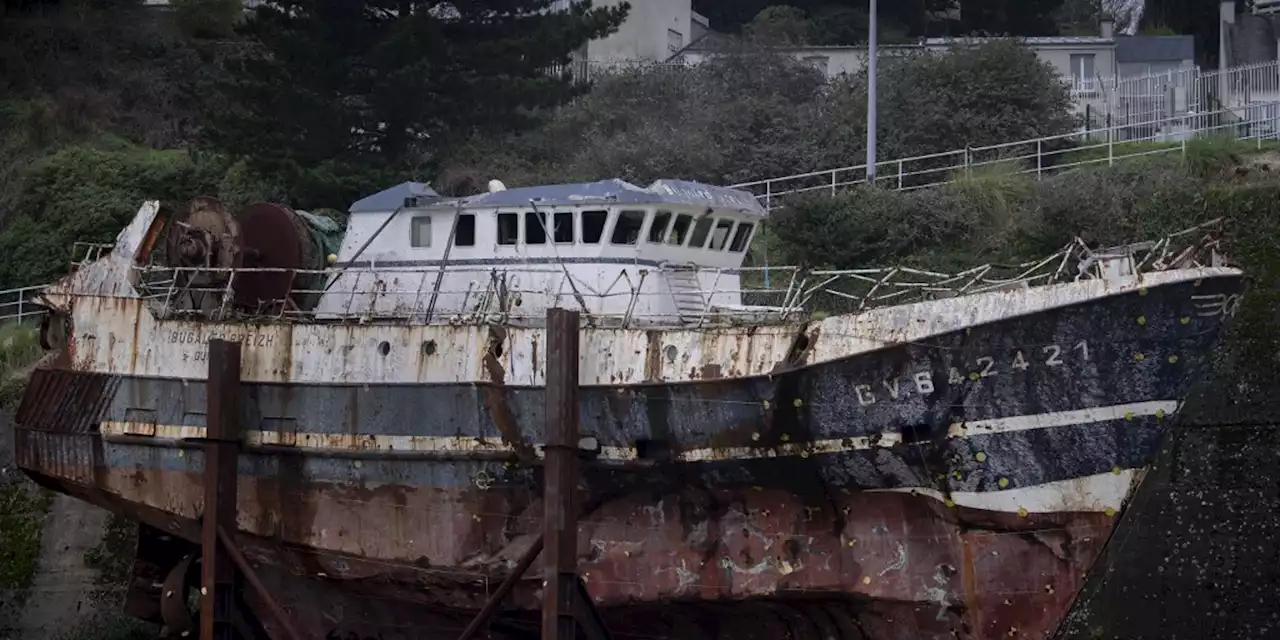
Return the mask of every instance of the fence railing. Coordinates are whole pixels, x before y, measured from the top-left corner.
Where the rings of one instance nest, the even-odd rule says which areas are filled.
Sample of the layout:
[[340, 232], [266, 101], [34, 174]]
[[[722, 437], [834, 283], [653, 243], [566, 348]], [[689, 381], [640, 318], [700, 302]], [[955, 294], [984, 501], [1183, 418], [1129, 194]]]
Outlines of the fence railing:
[[[1126, 159], [1171, 153], [1186, 153], [1188, 140], [1199, 137], [1220, 136], [1251, 141], [1261, 148], [1264, 140], [1275, 140], [1280, 132], [1280, 102], [1173, 117], [1137, 125], [1118, 125], [1102, 129], [892, 160], [875, 162], [875, 184], [896, 190], [908, 190], [942, 185], [976, 169], [1008, 168], [1017, 173], [1032, 174], [1040, 177], [1067, 169], [1099, 164], [1113, 164]], [[769, 209], [777, 208], [781, 200], [792, 195], [821, 191], [836, 193], [843, 188], [868, 182], [866, 163], [733, 185], [751, 192]]]
[[38, 323], [39, 319], [45, 312], [43, 308], [35, 304], [35, 297], [48, 285], [40, 285], [4, 290], [0, 290], [0, 324], [19, 324]]

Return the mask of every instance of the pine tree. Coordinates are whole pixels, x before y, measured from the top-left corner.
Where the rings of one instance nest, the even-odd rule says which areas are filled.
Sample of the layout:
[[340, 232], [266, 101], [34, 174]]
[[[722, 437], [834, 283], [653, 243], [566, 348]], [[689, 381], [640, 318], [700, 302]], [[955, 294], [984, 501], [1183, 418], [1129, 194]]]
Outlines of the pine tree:
[[[377, 169], [379, 174], [429, 171], [447, 145], [480, 129], [503, 130], [521, 127], [531, 109], [555, 105], [571, 97], [575, 88], [566, 75], [547, 71], [568, 64], [571, 54], [590, 40], [611, 33], [623, 22], [629, 7], [592, 8], [589, 0], [574, 1], [566, 11], [552, 11], [552, 0], [472, 0], [453, 2], [430, 0], [277, 0], [256, 9], [240, 29], [252, 49], [217, 89], [224, 97], [205, 115], [206, 135], [214, 146], [233, 155], [253, 158], [258, 169], [285, 176], [286, 181], [341, 182], [343, 172]], [[332, 193], [295, 194], [302, 200], [350, 196], [349, 190], [335, 184]]]

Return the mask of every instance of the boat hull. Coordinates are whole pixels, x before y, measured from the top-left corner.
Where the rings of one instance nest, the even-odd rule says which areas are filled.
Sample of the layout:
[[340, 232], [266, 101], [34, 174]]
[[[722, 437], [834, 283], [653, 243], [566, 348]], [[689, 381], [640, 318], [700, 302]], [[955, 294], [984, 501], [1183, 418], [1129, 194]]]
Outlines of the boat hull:
[[[1048, 637], [1060, 621], [1114, 529], [1115, 516], [1084, 512], [1027, 515], [952, 508], [928, 497], [895, 492], [855, 492], [833, 495], [827, 509], [806, 508], [792, 493], [766, 490], [741, 492], [688, 490], [657, 499], [645, 491], [619, 498], [584, 518], [580, 525], [580, 572], [611, 630], [657, 638], [809, 638], [825, 640]], [[521, 555], [536, 535], [541, 507], [538, 497], [506, 498], [527, 505], [527, 515], [501, 525], [488, 518], [467, 527], [466, 519], [503, 507], [498, 496], [460, 495], [451, 491], [384, 490], [363, 497], [338, 484], [311, 484], [306, 496], [291, 496], [272, 479], [242, 477], [239, 545], [306, 637], [410, 638], [459, 632], [496, 586], [509, 563], [498, 558]], [[162, 487], [168, 503], [198, 503], [201, 493], [199, 472], [148, 471], [107, 473], [97, 486], [73, 479], [76, 471], [63, 465], [61, 476], [42, 476], [44, 483], [176, 535], [198, 540], [199, 520], [184, 510], [154, 507], [155, 497], [115, 490], [129, 485]], [[415, 527], [413, 520], [431, 519], [429, 531], [483, 548], [477, 532], [507, 529], [499, 553], [459, 566], [434, 566], [427, 556], [392, 564], [371, 557], [381, 549], [406, 542], [401, 532]], [[537, 564], [511, 595], [510, 607], [495, 625], [495, 638], [536, 638], [536, 614], [542, 583]], [[355, 539], [369, 550], [365, 557], [289, 545], [284, 540], [300, 522], [309, 527], [333, 526], [334, 536]], [[39, 448], [75, 456], [73, 441], [89, 442], [89, 436], [54, 436]], [[280, 533], [269, 537], [243, 533], [270, 520]], [[309, 514], [291, 502], [347, 505]], [[439, 503], [456, 505], [450, 517], [440, 512]]]
[[[589, 591], [617, 629], [663, 637], [783, 637], [778, 629], [834, 627], [847, 638], [966, 638], [1047, 637], [1059, 624], [1197, 373], [1203, 370], [1244, 286], [1238, 272], [1129, 289], [1075, 304], [977, 325], [830, 361], [807, 364], [803, 343], [774, 375], [661, 384], [583, 387], [580, 430], [599, 441], [584, 454], [579, 563]], [[284, 581], [298, 581], [296, 611], [344, 601], [325, 633], [385, 634], [397, 623], [376, 614], [388, 598], [448, 611], [421, 623], [443, 625], [476, 608], [541, 530], [542, 389], [488, 383], [331, 385], [248, 382], [245, 445], [239, 464], [239, 537], [248, 554]], [[202, 507], [202, 451], [186, 438], [203, 436], [203, 381], [56, 369], [37, 371], [18, 414], [18, 449], [22, 468], [52, 484], [188, 537]], [[537, 570], [512, 596], [515, 620], [539, 605]], [[732, 602], [763, 601], [761, 609], [733, 607]], [[809, 334], [808, 340], [868, 338]]]

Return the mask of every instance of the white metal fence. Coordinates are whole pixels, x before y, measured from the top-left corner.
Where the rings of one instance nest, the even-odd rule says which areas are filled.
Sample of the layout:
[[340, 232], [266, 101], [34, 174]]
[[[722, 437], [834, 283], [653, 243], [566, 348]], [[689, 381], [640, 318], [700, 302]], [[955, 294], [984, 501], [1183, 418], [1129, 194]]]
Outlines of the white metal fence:
[[[876, 162], [875, 184], [897, 190], [917, 189], [950, 183], [965, 172], [983, 168], [1005, 167], [1019, 173], [1031, 173], [1039, 177], [1066, 169], [1099, 164], [1112, 164], [1126, 159], [1173, 153], [1185, 154], [1188, 140], [1200, 137], [1220, 136], [1249, 141], [1260, 147], [1264, 140], [1275, 140], [1280, 132], [1280, 102], [1180, 116], [1135, 125], [1118, 125], [1102, 129], [900, 159]], [[732, 185], [753, 192], [768, 209], [777, 208], [786, 196], [811, 192], [828, 191], [833, 194], [846, 187], [867, 182], [867, 164], [856, 165]]]
[[34, 304], [34, 299], [46, 285], [40, 285], [4, 290], [0, 290], [0, 325], [7, 324], [24, 324], [37, 323], [44, 313], [44, 309]]
[[1203, 71], [1198, 68], [1187, 68], [1127, 78], [1099, 78], [1073, 82], [1072, 91], [1078, 113], [1085, 118], [1086, 128], [1095, 129], [1121, 125], [1138, 125], [1182, 115], [1237, 108], [1253, 104], [1280, 102], [1280, 62], [1271, 61], [1219, 71]]

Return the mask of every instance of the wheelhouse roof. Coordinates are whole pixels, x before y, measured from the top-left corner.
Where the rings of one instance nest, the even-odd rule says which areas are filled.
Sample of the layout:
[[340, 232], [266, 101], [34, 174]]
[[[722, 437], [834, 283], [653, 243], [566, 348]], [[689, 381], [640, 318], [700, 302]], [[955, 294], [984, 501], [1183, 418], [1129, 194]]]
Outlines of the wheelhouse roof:
[[651, 205], [691, 206], [733, 210], [762, 218], [768, 214], [754, 196], [747, 191], [682, 180], [659, 180], [643, 188], [619, 179], [611, 179], [595, 182], [521, 187], [460, 198], [444, 198], [423, 183], [406, 182], [359, 200], [350, 207], [350, 213], [392, 211], [404, 205], [406, 198], [418, 198], [422, 206], [459, 206], [470, 208], [528, 207], [532, 204], [546, 207], [597, 204], [601, 206], [622, 205], [642, 206]]

